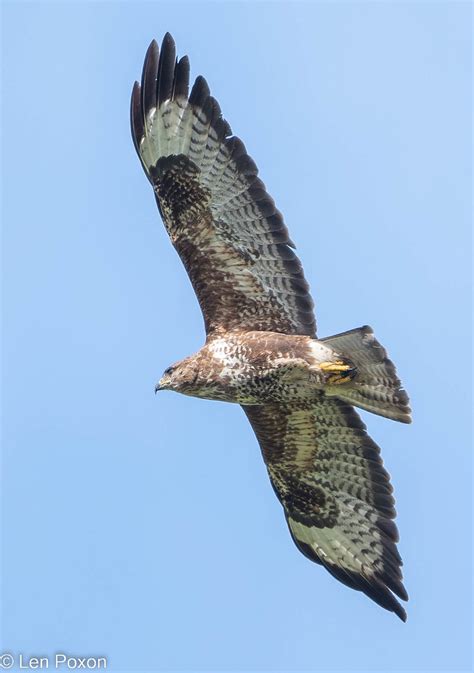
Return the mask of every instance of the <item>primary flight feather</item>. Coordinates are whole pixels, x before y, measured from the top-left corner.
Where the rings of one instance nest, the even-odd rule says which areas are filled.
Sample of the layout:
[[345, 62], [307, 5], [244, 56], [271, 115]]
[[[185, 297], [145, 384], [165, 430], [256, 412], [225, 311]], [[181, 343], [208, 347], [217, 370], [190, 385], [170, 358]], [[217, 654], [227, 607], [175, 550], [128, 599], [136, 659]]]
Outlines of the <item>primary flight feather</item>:
[[156, 388], [172, 390], [197, 397], [241, 404], [257, 436], [274, 490], [283, 506], [291, 536], [304, 555], [323, 566], [340, 581], [362, 592], [405, 621], [407, 615], [397, 598], [408, 600], [402, 579], [392, 488], [377, 447], [352, 405], [401, 422], [410, 423], [409, 401], [391, 362], [368, 326], [323, 339], [317, 339], [313, 303], [305, 277], [282, 217], [258, 175], [257, 167], [224, 118], [203, 77], [198, 77], [189, 91], [189, 62], [186, 56], [177, 61], [174, 40], [167, 33], [160, 49], [154, 40], [147, 51], [141, 81], [134, 84], [131, 103], [131, 125], [134, 145], [153, 190], [166, 230], [188, 273], [204, 316], [206, 343], [198, 352], [168, 368]]

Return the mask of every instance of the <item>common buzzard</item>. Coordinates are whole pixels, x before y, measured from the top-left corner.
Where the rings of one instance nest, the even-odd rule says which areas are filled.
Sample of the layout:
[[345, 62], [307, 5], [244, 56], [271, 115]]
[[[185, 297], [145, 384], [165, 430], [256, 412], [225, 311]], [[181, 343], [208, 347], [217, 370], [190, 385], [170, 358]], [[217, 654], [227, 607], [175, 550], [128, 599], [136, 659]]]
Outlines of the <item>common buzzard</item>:
[[189, 93], [189, 62], [186, 56], [177, 61], [174, 40], [167, 33], [160, 49], [154, 40], [146, 53], [141, 82], [134, 85], [131, 103], [131, 126], [134, 145], [153, 190], [166, 230], [188, 273], [204, 316], [206, 344], [195, 354], [167, 368], [155, 390], [168, 389], [196, 397], [240, 403], [258, 438], [273, 488], [282, 505], [291, 536], [299, 550], [349, 587], [362, 591], [380, 605], [405, 620], [407, 615], [397, 599], [408, 600], [402, 577], [392, 488], [377, 447], [352, 405], [401, 422], [411, 422], [407, 396], [385, 351], [367, 326], [322, 339], [317, 339], [312, 297], [281, 214], [277, 209], [242, 141], [233, 135], [203, 77], [197, 77]]

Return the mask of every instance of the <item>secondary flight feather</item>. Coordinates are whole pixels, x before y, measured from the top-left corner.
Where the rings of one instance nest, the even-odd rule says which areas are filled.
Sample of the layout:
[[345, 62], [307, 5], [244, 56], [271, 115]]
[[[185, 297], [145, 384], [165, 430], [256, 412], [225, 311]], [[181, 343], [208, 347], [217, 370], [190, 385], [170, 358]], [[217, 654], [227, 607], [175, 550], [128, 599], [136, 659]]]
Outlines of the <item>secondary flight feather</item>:
[[156, 387], [202, 398], [228, 401], [242, 405], [258, 439], [273, 488], [282, 505], [290, 533], [297, 547], [310, 559], [324, 566], [332, 575], [405, 620], [407, 614], [397, 599], [408, 600], [402, 578], [392, 487], [378, 448], [352, 405], [404, 423], [411, 422], [407, 395], [386, 352], [367, 326], [323, 339], [317, 339], [313, 303], [305, 277], [282, 217], [258, 175], [257, 167], [226, 121], [204, 78], [199, 75], [190, 90], [188, 57], [177, 60], [174, 40], [167, 33], [160, 49], [154, 40], [147, 51], [141, 81], [134, 84], [131, 103], [131, 126], [134, 145], [152, 187], [166, 230], [188, 273], [204, 316], [206, 343], [197, 353], [169, 367]]

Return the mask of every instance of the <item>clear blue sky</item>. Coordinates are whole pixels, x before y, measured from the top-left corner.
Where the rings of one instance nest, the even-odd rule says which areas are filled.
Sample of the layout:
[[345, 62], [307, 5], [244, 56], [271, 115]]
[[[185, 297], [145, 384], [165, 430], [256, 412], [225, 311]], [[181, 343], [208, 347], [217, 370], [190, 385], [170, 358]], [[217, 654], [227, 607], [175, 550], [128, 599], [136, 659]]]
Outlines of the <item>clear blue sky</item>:
[[[106, 655], [113, 671], [170, 670], [460, 671], [469, 669], [471, 515], [470, 510], [470, 230], [470, 4], [453, 2], [347, 3], [21, 3], [3, 3], [4, 386], [3, 391], [3, 650], [48, 656], [59, 650], [79, 655]], [[170, 30], [180, 51], [190, 56], [193, 75], [205, 75], [235, 133], [244, 140], [289, 227], [313, 291], [321, 337], [369, 322], [395, 361], [412, 400], [414, 425], [404, 426], [363, 413], [394, 481], [408, 593], [408, 622], [404, 624], [357, 592], [352, 592], [300, 555], [291, 541], [251, 429], [239, 407], [152, 392], [164, 367], [199, 348], [203, 340], [202, 320], [191, 286], [167, 238], [129, 134], [129, 95], [150, 40]]]

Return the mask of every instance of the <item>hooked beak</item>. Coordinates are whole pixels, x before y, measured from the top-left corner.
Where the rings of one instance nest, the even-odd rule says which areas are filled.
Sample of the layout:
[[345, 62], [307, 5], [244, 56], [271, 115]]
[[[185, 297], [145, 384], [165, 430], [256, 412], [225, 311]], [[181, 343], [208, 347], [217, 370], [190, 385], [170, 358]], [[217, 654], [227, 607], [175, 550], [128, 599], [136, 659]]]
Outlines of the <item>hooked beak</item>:
[[159, 379], [161, 380], [156, 384], [155, 389], [155, 394], [159, 391], [164, 389], [165, 386], [163, 384], [163, 379]]

